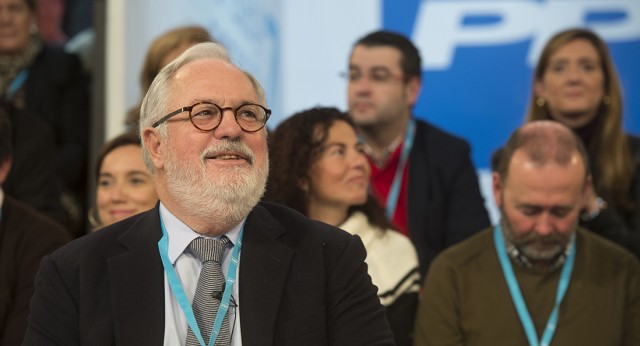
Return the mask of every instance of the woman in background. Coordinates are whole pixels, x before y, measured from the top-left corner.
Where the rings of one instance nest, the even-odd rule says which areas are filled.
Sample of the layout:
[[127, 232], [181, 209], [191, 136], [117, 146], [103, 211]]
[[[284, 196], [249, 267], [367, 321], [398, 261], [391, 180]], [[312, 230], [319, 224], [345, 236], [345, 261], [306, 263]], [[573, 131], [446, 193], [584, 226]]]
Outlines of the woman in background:
[[386, 306], [388, 319], [398, 345], [410, 345], [414, 322], [420, 280], [416, 252], [410, 240], [401, 234], [391, 229], [384, 212], [369, 192], [370, 169], [362, 150], [362, 144], [356, 133], [355, 126], [350, 117], [334, 108], [314, 108], [296, 114], [282, 122], [270, 136], [270, 173], [265, 200], [286, 205], [310, 217], [338, 227], [361, 238], [367, 251], [366, 263], [373, 282], [378, 288], [378, 295], [382, 304]]
[[97, 187], [96, 192], [96, 202], [97, 216], [93, 210], [88, 219], [94, 227], [98, 229], [152, 208], [156, 205], [158, 199], [151, 175], [142, 158], [141, 143], [137, 134], [126, 133], [112, 139], [103, 146], [97, 157], [96, 172]]
[[[157, 37], [150, 45], [148, 49], [140, 76], [141, 98], [145, 95], [154, 79], [161, 69], [191, 46], [198, 43], [207, 42], [215, 42], [205, 28], [198, 26], [187, 26], [173, 29]], [[125, 123], [127, 129], [133, 132], [137, 132], [140, 113], [140, 103], [128, 111]]]
[[64, 51], [63, 47], [46, 44], [40, 34], [36, 19], [37, 12], [36, 0], [0, 0], [0, 9], [3, 13], [0, 17], [0, 97], [18, 109], [43, 119], [52, 130], [57, 148], [56, 157], [56, 175], [62, 187], [64, 205], [69, 218], [67, 226], [75, 236], [83, 233], [87, 186], [88, 144], [90, 112], [89, 80], [77, 56]]
[[640, 258], [640, 139], [623, 131], [621, 87], [611, 58], [606, 45], [601, 38], [591, 31], [577, 28], [560, 32], [551, 38], [544, 48], [534, 73], [534, 81], [527, 121], [546, 119], [556, 120], [573, 129], [582, 140], [589, 153], [593, 183], [580, 224], [589, 229], [627, 247]]

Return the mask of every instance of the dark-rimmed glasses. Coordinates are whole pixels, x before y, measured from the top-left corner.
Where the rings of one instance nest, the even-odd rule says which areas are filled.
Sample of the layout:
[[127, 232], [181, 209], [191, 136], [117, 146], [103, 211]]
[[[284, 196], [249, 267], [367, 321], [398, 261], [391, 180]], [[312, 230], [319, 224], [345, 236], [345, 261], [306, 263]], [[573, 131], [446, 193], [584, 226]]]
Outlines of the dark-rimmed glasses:
[[265, 125], [271, 114], [271, 110], [257, 104], [251, 103], [245, 103], [237, 108], [229, 107], [223, 108], [214, 103], [208, 102], [200, 102], [187, 107], [183, 107], [166, 115], [151, 125], [155, 128], [172, 117], [183, 112], [189, 112], [189, 119], [194, 127], [202, 131], [211, 131], [216, 129], [220, 124], [222, 120], [224, 111], [229, 109], [233, 112], [235, 120], [242, 129], [246, 132], [256, 132], [262, 129]]
[[365, 73], [356, 68], [352, 68], [347, 72], [341, 72], [340, 76], [346, 79], [351, 83], [357, 82], [366, 77], [370, 81], [374, 83], [382, 84], [387, 83], [393, 81], [406, 82], [408, 79], [408, 77], [403, 75], [397, 74], [393, 74], [389, 69], [382, 67], [376, 67], [369, 70]]

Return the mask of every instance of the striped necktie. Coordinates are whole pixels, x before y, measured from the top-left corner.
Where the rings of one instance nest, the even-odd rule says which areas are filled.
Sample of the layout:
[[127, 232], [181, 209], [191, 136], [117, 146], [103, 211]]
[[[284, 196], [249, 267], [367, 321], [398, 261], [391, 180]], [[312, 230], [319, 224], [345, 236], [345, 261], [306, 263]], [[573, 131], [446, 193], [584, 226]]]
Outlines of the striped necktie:
[[[192, 304], [193, 311], [205, 344], [208, 344], [217, 313], [225, 286], [225, 278], [222, 271], [221, 264], [221, 260], [229, 240], [225, 235], [217, 239], [208, 239], [199, 237], [193, 240], [188, 247], [190, 252], [202, 262], [202, 270], [199, 277], [194, 298]], [[224, 318], [215, 345], [230, 345], [229, 319], [227, 314]], [[200, 344], [189, 326], [186, 342], [186, 346], [195, 346]]]

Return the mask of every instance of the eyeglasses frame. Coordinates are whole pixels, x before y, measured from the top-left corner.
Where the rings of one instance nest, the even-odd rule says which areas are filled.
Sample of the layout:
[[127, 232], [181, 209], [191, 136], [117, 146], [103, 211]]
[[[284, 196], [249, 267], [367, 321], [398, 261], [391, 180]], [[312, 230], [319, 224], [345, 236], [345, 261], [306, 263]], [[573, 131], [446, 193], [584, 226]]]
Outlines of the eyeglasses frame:
[[[253, 133], [259, 131], [264, 128], [272, 112], [271, 110], [259, 104], [250, 102], [244, 103], [235, 108], [231, 107], [222, 107], [212, 102], [205, 101], [201, 101], [190, 106], [182, 107], [164, 116], [152, 124], [152, 127], [155, 128], [168, 120], [174, 116], [184, 112], [188, 112], [191, 124], [198, 130], [207, 132], [210, 131], [214, 131], [222, 122], [224, 115], [224, 111], [228, 110], [232, 111], [235, 120], [242, 130], [249, 133]], [[209, 104], [218, 108], [221, 114], [219, 123], [211, 129], [207, 130], [202, 129], [195, 124], [191, 112], [193, 108], [201, 104]], [[264, 110], [266, 116], [262, 126], [255, 130], [248, 130], [244, 129], [237, 119], [237, 110], [248, 105], [258, 106]]]

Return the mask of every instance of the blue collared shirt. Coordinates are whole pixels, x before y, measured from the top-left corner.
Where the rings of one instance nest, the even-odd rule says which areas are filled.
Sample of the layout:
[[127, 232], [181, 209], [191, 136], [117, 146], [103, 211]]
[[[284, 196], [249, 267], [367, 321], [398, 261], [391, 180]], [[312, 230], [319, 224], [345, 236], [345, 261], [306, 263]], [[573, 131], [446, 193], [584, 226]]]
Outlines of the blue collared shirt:
[[[168, 248], [169, 258], [175, 269], [189, 301], [193, 300], [202, 265], [198, 259], [186, 250], [193, 239], [202, 236], [192, 230], [169, 211], [164, 205], [160, 203], [160, 215], [167, 231], [169, 238]], [[164, 280], [165, 304], [165, 323], [164, 346], [185, 345], [188, 328], [188, 323], [171, 290], [165, 273]], [[231, 346], [242, 346], [240, 327], [240, 321], [239, 308], [229, 309], [230, 326], [232, 334]], [[244, 220], [225, 234], [232, 244], [236, 244]], [[223, 256], [222, 269], [226, 277], [230, 259], [232, 246], [228, 246]], [[232, 298], [239, 307], [239, 274], [238, 279], [233, 287]], [[231, 316], [235, 312], [235, 319]]]

